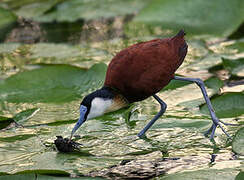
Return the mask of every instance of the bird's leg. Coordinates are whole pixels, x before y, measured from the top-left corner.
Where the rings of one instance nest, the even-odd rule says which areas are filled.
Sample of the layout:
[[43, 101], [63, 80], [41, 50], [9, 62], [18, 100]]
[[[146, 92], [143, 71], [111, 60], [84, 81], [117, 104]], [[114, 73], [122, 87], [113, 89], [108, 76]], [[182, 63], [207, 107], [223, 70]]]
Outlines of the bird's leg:
[[175, 76], [174, 78], [175, 80], [188, 81], [196, 83], [200, 88], [204, 97], [205, 100], [208, 107], [209, 112], [213, 122], [212, 126], [205, 132], [205, 135], [207, 135], [211, 133], [210, 139], [213, 139], [214, 137], [215, 131], [217, 127], [218, 125], [224, 133], [230, 138], [230, 136], [224, 129], [220, 123], [224, 124], [225, 125], [234, 125], [232, 124], [225, 123], [219, 120], [216, 115], [213, 108], [210, 100], [208, 96], [205, 88], [204, 83], [201, 79], [197, 78], [188, 78]]
[[138, 137], [141, 137], [139, 138], [143, 137], [146, 132], [155, 122], [165, 111], [167, 107], [167, 104], [156, 95], [153, 95], [154, 98], [158, 101], [161, 106], [161, 109], [160, 110], [148, 124], [138, 133]]

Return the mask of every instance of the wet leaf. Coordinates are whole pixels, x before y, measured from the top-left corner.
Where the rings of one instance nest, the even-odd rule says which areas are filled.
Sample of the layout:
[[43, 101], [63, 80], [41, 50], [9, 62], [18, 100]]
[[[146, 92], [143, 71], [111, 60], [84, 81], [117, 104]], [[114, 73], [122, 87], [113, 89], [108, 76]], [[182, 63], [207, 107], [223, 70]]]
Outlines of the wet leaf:
[[244, 58], [234, 59], [230, 59], [222, 58], [223, 65], [225, 69], [227, 69], [232, 75], [239, 76], [243, 76], [244, 78]]
[[9, 28], [10, 30], [15, 22], [16, 22], [17, 18], [13, 13], [7, 10], [0, 7], [0, 41], [3, 40], [6, 34], [9, 30]]
[[89, 70], [85, 70], [74, 66], [66, 65], [40, 65], [40, 68], [16, 74], [0, 82], [0, 93], [1, 101], [16, 102], [64, 102], [71, 101], [75, 99], [80, 98], [82, 93], [89, 91], [87, 90], [95, 89], [101, 87], [104, 80], [106, 68], [106, 66], [104, 63], [93, 65]]
[[167, 86], [162, 89], [162, 91], [169, 90], [171, 90], [179, 88], [185, 86], [189, 84], [193, 84], [191, 82], [183, 81], [172, 80], [171, 82], [170, 80], [170, 82]]
[[0, 53], [10, 53], [17, 49], [20, 45], [19, 43], [3, 43], [1, 44], [0, 45]]
[[37, 175], [37, 180], [68, 180], [72, 179], [79, 180], [102, 180], [105, 178], [93, 177], [79, 177], [73, 178], [67, 177], [51, 176], [41, 175]]
[[36, 2], [28, 4], [22, 6], [16, 11], [15, 12], [17, 15], [28, 19], [33, 19], [31, 18], [37, 17], [43, 14], [50, 9], [55, 5], [58, 4], [56, 3], [62, 0], [46, 0], [43, 2]]
[[[174, 29], [176, 32], [180, 29], [185, 29], [186, 32], [190, 34], [208, 34], [222, 36], [227, 36], [231, 34], [240, 26], [244, 19], [243, 13], [244, 5], [243, 0], [237, 0], [233, 1], [225, 0], [205, 1], [199, 0], [188, 0], [184, 1], [178, 0], [154, 0], [146, 7], [135, 17], [134, 22], [139, 22], [145, 23], [151, 25], [156, 25], [160, 26], [164, 28]], [[225, 22], [232, 22], [229, 24]]]
[[32, 109], [28, 109], [21, 112], [15, 115], [13, 118], [16, 122], [20, 122], [20, 121], [22, 122], [30, 118], [38, 111], [40, 110], [38, 108], [34, 108]]
[[61, 44], [43, 43], [39, 43], [34, 45], [33, 45], [30, 50], [30, 51], [32, 54], [32, 58], [44, 57], [48, 57], [65, 58], [69, 58], [79, 56], [81, 55], [81, 53], [79, 49], [73, 46], [72, 46], [65, 44]]
[[11, 142], [20, 141], [28, 139], [32, 137], [34, 137], [37, 135], [33, 134], [23, 134], [21, 135], [17, 135], [6, 137], [0, 137], [0, 141], [5, 142]]
[[54, 10], [49, 12], [44, 15], [37, 18], [35, 18], [35, 20], [43, 22], [48, 22], [53, 21], [55, 20], [60, 22], [65, 21], [73, 22], [79, 19], [85, 19], [87, 20], [103, 18], [108, 18], [125, 15], [129, 14], [133, 14], [137, 12], [147, 3], [146, 1], [134, 0], [133, 1], [129, 0], [98, 0], [100, 1], [94, 0], [83, 1], [77, 0], [73, 0], [71, 1], [67, 1], [60, 4], [56, 6]]
[[226, 180], [233, 180], [235, 177], [237, 173], [238, 172], [234, 169], [220, 169], [222, 170], [216, 169], [205, 169], [203, 170], [191, 171], [187, 172], [177, 173], [164, 176], [163, 176], [158, 179], [163, 180], [181, 180], [185, 179], [192, 180], [198, 179], [219, 180], [225, 179]]
[[205, 85], [209, 88], [213, 89], [218, 92], [220, 88], [222, 88], [224, 86], [224, 82], [219, 79], [220, 78], [214, 77], [212, 77], [204, 81]]
[[232, 148], [235, 153], [242, 155], [244, 155], [244, 129], [243, 127], [237, 131], [234, 137], [232, 144]]
[[235, 180], [240, 180], [244, 179], [244, 172], [242, 171], [240, 172], [239, 173], [236, 177]]
[[31, 179], [29, 180], [33, 179], [34, 180], [36, 176], [34, 173], [32, 174], [25, 174], [11, 175], [0, 176], [0, 180], [24, 180]]
[[31, 174], [33, 173], [38, 174], [53, 175], [65, 176], [69, 176], [70, 174], [68, 172], [60, 170], [50, 169], [36, 169], [32, 170], [27, 170], [18, 172], [17, 174]]
[[[227, 93], [220, 96], [216, 96], [212, 98], [211, 99], [212, 104], [217, 116], [217, 117], [221, 118], [236, 117], [241, 115], [244, 114], [244, 93], [240, 92], [230, 92], [232, 93]], [[208, 113], [207, 105], [205, 104], [200, 106], [200, 111], [205, 114], [209, 114]]]
[[13, 121], [14, 122], [15, 121], [11, 118], [5, 117], [0, 116], [0, 129], [3, 129], [10, 125]]

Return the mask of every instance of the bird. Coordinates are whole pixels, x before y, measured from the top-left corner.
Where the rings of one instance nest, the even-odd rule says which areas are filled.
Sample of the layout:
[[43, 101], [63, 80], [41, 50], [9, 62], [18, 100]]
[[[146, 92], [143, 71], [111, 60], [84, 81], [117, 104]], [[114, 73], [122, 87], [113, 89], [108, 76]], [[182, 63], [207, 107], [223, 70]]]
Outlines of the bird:
[[201, 79], [176, 76], [175, 72], [183, 62], [187, 53], [188, 46], [184, 38], [186, 34], [185, 34], [184, 30], [180, 30], [175, 36], [167, 38], [160, 38], [134, 44], [122, 50], [116, 54], [109, 64], [107, 70], [104, 85], [99, 89], [91, 93], [84, 97], [80, 105], [80, 116], [71, 133], [70, 140], [77, 130], [86, 120], [101, 116], [108, 112], [112, 112], [127, 106], [132, 103], [144, 100], [152, 96], [160, 105], [160, 110], [146, 126], [138, 133], [138, 137], [143, 138], [148, 130], [164, 113], [166, 111], [167, 105], [157, 94], [161, 90], [172, 80], [195, 82], [200, 88], [207, 105], [212, 121], [212, 125], [205, 133], [206, 136], [210, 134], [210, 139], [214, 139], [215, 130], [219, 126], [228, 137], [231, 137], [223, 128], [222, 124], [229, 125], [229, 124], [219, 120], [215, 113], [203, 82]]

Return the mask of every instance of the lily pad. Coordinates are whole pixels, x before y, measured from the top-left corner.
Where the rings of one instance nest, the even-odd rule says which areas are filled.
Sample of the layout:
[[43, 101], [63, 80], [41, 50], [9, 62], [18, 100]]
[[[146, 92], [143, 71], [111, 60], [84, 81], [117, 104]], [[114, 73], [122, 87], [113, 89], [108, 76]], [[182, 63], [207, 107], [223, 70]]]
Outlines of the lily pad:
[[1, 101], [16, 102], [67, 102], [81, 97], [81, 94], [89, 90], [97, 88], [102, 86], [105, 77], [106, 65], [102, 63], [93, 66], [88, 70], [82, 69], [74, 66], [66, 65], [40, 65], [40, 68], [16, 74], [0, 82], [0, 93]]
[[219, 79], [220, 78], [214, 77], [212, 77], [210, 78], [205, 81], [204, 82], [207, 87], [215, 90], [216, 91], [220, 91], [218, 90], [224, 86], [224, 82]]
[[38, 108], [34, 108], [32, 109], [28, 109], [21, 112], [15, 115], [13, 118], [16, 122], [22, 122], [32, 117], [35, 113], [39, 111], [39, 110]]
[[0, 21], [1, 19], [0, 24], [0, 41], [3, 40], [6, 34], [9, 30], [9, 28], [10, 30], [15, 22], [16, 22], [17, 18], [13, 13], [7, 10], [0, 7]]
[[32, 54], [32, 58], [45, 57], [49, 57], [64, 58], [68, 58], [75, 57], [81, 55], [81, 53], [78, 48], [76, 48], [72, 46], [64, 44], [60, 44], [44, 43], [38, 43], [40, 44], [36, 44], [31, 47], [30, 51]]
[[11, 118], [5, 117], [0, 116], [0, 129], [3, 129], [10, 125], [13, 121], [14, 122], [15, 121]]
[[224, 68], [228, 70], [228, 72], [229, 70], [231, 74], [237, 76], [243, 76], [244, 78], [244, 58], [234, 59], [230, 59], [222, 58], [222, 60]]
[[20, 45], [19, 43], [3, 43], [1, 44], [0, 45], [0, 53], [10, 53], [17, 49]]
[[103, 18], [110, 18], [129, 14], [133, 14], [137, 12], [147, 4], [147, 2], [146, 1], [136, 0], [130, 1], [132, 0], [98, 0], [100, 1], [94, 0], [83, 1], [77, 0], [73, 0], [71, 1], [66, 1], [62, 3], [57, 5], [53, 10], [46, 13], [42, 16], [35, 18], [35, 20], [42, 22], [46, 22], [55, 21], [53, 20], [60, 22], [66, 21], [73, 22], [79, 19], [83, 19], [87, 20]]
[[158, 178], [161, 180], [181, 180], [185, 179], [192, 180], [198, 179], [215, 180], [223, 180], [221, 179], [229, 180], [233, 180], [238, 172], [234, 169], [220, 169], [222, 170], [214, 169], [206, 169], [202, 170], [186, 172], [172, 174]]
[[22, 6], [16, 11], [15, 12], [17, 15], [28, 19], [33, 19], [31, 18], [37, 17], [43, 14], [57, 4], [60, 0], [44, 0], [46, 1], [36, 2], [28, 4]]
[[32, 174], [24, 174], [12, 175], [8, 175], [0, 176], [0, 180], [24, 180], [31, 179], [29, 180], [33, 179], [33, 180], [37, 177], [36, 176], [33, 172]]
[[235, 135], [235, 136], [232, 143], [232, 148], [235, 153], [242, 155], [244, 155], [244, 128], [240, 128], [242, 129], [239, 129]]
[[[222, 36], [227, 36], [231, 34], [240, 26], [244, 19], [243, 12], [244, 6], [244, 2], [241, 0], [237, 0], [233, 1], [225, 0], [205, 1], [199, 0], [184, 0], [186, 1], [178, 0], [154, 0], [138, 14], [133, 21], [135, 22], [144, 23], [151, 25], [155, 25], [160, 26], [164, 28], [172, 29], [176, 31], [183, 28], [187, 33], [194, 34], [208, 34]], [[232, 23], [225, 23], [230, 22]]]
[[[244, 93], [242, 92], [229, 92], [231, 93], [226, 93], [220, 96], [215, 96], [211, 98], [211, 100], [212, 104], [217, 116], [220, 118], [223, 118], [236, 117], [241, 115], [244, 114]], [[208, 109], [206, 104], [200, 106], [200, 111], [205, 114], [209, 114]]]

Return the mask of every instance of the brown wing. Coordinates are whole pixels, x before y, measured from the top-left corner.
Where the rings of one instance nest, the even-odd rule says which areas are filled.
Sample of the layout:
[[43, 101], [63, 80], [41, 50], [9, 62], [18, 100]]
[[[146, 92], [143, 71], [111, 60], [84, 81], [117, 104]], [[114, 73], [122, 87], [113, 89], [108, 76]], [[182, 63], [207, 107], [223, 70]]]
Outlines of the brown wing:
[[129, 102], [140, 101], [160, 91], [163, 87], [167, 85], [173, 77], [176, 70], [182, 63], [187, 52], [187, 46], [184, 40], [184, 34], [178, 33], [175, 37], [171, 38], [163, 39], [157, 39], [146, 42], [136, 44], [129, 47], [121, 51], [113, 58], [108, 67], [105, 81], [104, 85], [114, 88], [120, 91], [121, 94], [126, 97]]

